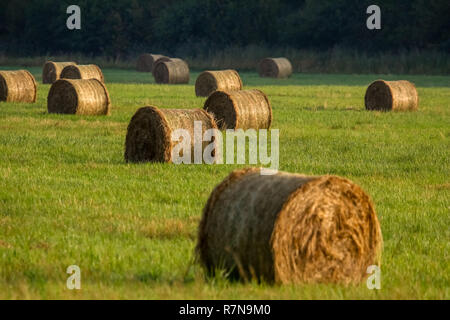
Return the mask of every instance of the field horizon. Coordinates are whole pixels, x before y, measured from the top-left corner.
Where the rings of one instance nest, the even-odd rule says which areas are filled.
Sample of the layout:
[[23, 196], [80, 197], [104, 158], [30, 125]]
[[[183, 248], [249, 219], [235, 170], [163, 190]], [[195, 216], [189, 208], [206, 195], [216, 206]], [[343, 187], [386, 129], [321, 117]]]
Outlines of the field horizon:
[[[266, 284], [232, 282], [220, 277], [209, 280], [194, 259], [197, 229], [204, 206], [212, 189], [233, 170], [251, 165], [181, 165], [154, 163], [125, 164], [123, 153], [127, 126], [135, 111], [142, 106], [151, 105], [163, 108], [202, 108], [205, 98], [195, 97], [194, 84], [199, 72], [191, 72], [189, 85], [156, 85], [151, 74], [125, 69], [103, 69], [112, 104], [111, 116], [80, 116], [48, 114], [46, 100], [50, 85], [41, 84], [41, 67], [0, 66], [1, 70], [28, 69], [38, 81], [38, 98], [36, 104], [0, 103], [0, 172], [2, 184], [0, 190], [0, 299], [450, 299], [449, 231], [450, 187], [450, 77], [437, 75], [333, 74], [296, 73], [287, 80], [261, 78], [254, 72], [241, 72], [244, 89], [259, 88], [267, 94], [273, 109], [273, 128], [280, 129], [280, 170], [311, 175], [333, 174], [345, 177], [360, 185], [372, 198], [380, 221], [384, 244], [381, 268], [381, 290], [369, 290], [365, 283], [355, 286], [325, 285], [301, 285], [273, 286]], [[376, 79], [412, 81], [416, 85], [420, 99], [418, 112], [369, 112], [364, 109], [364, 93], [368, 85]], [[81, 290], [68, 290], [66, 268], [77, 264], [81, 269]]]

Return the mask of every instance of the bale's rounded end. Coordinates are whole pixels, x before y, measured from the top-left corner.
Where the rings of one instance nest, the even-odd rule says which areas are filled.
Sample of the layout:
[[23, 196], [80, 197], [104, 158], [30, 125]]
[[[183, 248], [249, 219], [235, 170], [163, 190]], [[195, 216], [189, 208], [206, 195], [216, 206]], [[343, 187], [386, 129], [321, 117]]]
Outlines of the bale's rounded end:
[[274, 259], [275, 281], [279, 283], [300, 282], [341, 283], [345, 284], [361, 282], [367, 275], [366, 271], [368, 266], [380, 263], [382, 240], [380, 226], [371, 199], [360, 187], [349, 180], [335, 176], [322, 176], [308, 182], [303, 185], [291, 195], [284, 205], [277, 218], [271, 240]]
[[204, 110], [212, 114], [219, 129], [223, 130], [228, 129], [233, 129], [237, 127], [238, 115], [233, 101], [229, 93], [222, 91], [214, 91], [208, 98], [205, 102], [204, 106]]
[[151, 106], [139, 108], [132, 118], [128, 126], [125, 145], [125, 155], [124, 155], [126, 162], [170, 162], [171, 158], [171, 142], [170, 138], [171, 132], [170, 128], [163, 114], [158, 108]]
[[366, 91], [365, 96], [365, 106], [367, 110], [379, 110], [383, 111], [392, 110], [393, 99], [391, 90], [387, 82], [383, 80], [376, 80], [370, 84]]
[[197, 97], [206, 97], [217, 90], [218, 88], [217, 80], [214, 76], [210, 71], [205, 71], [200, 74], [196, 80], [195, 87], [195, 92]]
[[55, 63], [51, 61], [47, 61], [43, 66], [42, 79], [43, 84], [51, 84], [57, 80], [57, 74], [56, 67]]
[[78, 96], [77, 92], [75, 88], [70, 81], [61, 79], [54, 82], [49, 91], [47, 101], [47, 108], [49, 113], [70, 114], [76, 114], [78, 105]]

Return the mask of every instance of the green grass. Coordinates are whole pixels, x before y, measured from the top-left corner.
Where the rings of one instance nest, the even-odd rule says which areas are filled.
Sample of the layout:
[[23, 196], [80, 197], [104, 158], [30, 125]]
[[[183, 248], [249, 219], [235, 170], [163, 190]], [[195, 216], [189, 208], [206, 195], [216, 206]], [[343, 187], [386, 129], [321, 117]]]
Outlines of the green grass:
[[[259, 79], [255, 73], [242, 73], [245, 88], [260, 88], [268, 94], [273, 106], [274, 128], [280, 128], [280, 170], [310, 174], [335, 174], [347, 177], [361, 185], [373, 198], [381, 224], [384, 241], [381, 290], [368, 290], [365, 285], [345, 287], [331, 285], [275, 286], [231, 283], [223, 279], [205, 279], [201, 268], [192, 262], [197, 226], [210, 190], [238, 165], [126, 164], [122, 158], [127, 124], [137, 108], [150, 104], [162, 107], [192, 108], [203, 106], [204, 98], [195, 98], [193, 84], [198, 73], [192, 73], [190, 85], [155, 85], [150, 75], [131, 71], [107, 69], [105, 75], [113, 105], [110, 117], [89, 117], [46, 114], [46, 98], [50, 86], [39, 84], [37, 104], [0, 103], [0, 298], [91, 298], [260, 299], [342, 299], [450, 298], [449, 230], [450, 160], [450, 78], [434, 76], [326, 75], [297, 74], [288, 80]], [[366, 112], [363, 101], [365, 89], [371, 81], [378, 78], [411, 80], [417, 85], [420, 98], [419, 112], [395, 113]], [[73, 264], [80, 266], [82, 273], [82, 290], [66, 290], [66, 268]], [[30, 68], [40, 82], [40, 68]]]

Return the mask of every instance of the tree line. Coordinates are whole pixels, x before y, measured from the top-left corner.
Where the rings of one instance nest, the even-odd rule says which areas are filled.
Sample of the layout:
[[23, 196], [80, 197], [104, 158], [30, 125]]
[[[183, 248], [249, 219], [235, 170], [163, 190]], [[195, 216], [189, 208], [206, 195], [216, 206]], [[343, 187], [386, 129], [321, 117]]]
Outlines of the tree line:
[[[194, 56], [199, 52], [213, 52], [227, 48], [254, 45], [268, 47], [326, 50], [336, 47], [354, 49], [366, 52], [401, 52], [413, 49], [425, 49], [450, 53], [450, 2], [446, 0], [411, 0], [407, 1], [389, 0], [320, 0], [109, 0], [3, 0], [0, 15], [0, 52], [25, 56], [51, 54], [78, 53], [122, 58], [145, 51], [171, 53], [175, 51]], [[381, 10], [381, 30], [369, 30], [366, 26], [367, 15], [366, 10], [370, 4], [377, 4]], [[67, 16], [66, 8], [74, 3], [81, 8], [81, 30], [69, 30], [66, 25]]]

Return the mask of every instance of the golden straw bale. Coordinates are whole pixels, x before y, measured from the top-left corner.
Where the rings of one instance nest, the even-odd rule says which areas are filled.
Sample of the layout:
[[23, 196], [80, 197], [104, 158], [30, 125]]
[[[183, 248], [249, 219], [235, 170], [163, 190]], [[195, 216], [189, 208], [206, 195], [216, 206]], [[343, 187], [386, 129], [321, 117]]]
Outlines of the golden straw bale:
[[[125, 158], [126, 162], [172, 162], [172, 150], [177, 142], [173, 142], [171, 138], [172, 132], [178, 129], [183, 129], [189, 132], [191, 139], [191, 155], [193, 160], [194, 152], [194, 121], [200, 121], [202, 124], [202, 137], [206, 130], [213, 129], [217, 129], [214, 119], [208, 113], [201, 109], [161, 109], [151, 106], [139, 108], [132, 118], [128, 126], [125, 145]], [[202, 150], [203, 150], [212, 142], [202, 142]]]
[[196, 96], [201, 96], [206, 97], [216, 91], [237, 91], [242, 90], [243, 84], [238, 72], [235, 70], [221, 70], [219, 71], [205, 71], [200, 74], [197, 79], [195, 84], [195, 88]]
[[227, 92], [223, 91], [217, 91], [211, 94], [204, 104], [204, 109], [213, 115], [217, 124], [220, 129], [247, 129], [251, 128], [256, 129], [266, 129], [270, 128], [272, 121], [272, 110], [271, 105], [266, 95], [262, 91], [255, 89], [250, 90], [234, 91]]
[[35, 103], [37, 96], [37, 84], [34, 77], [31, 73], [26, 70], [17, 70], [13, 71], [0, 71], [0, 101], [12, 102]]
[[414, 111], [418, 109], [419, 99], [417, 91], [413, 83], [404, 80], [398, 81], [391, 81], [377, 80], [370, 84], [366, 91], [365, 98], [365, 105], [367, 110], [393, 111]]
[[48, 112], [51, 113], [73, 114], [82, 115], [107, 115], [110, 113], [111, 101], [105, 84], [97, 79], [59, 79], [51, 87], [48, 96], [47, 102]]
[[335, 176], [309, 176], [280, 172], [273, 175], [262, 175], [258, 167], [234, 171], [213, 190], [205, 206], [199, 228], [196, 251], [198, 259], [210, 276], [219, 270], [227, 272], [230, 277], [245, 280], [255, 279], [273, 283], [357, 283], [363, 281], [367, 275], [366, 271], [368, 266], [380, 263], [382, 242], [381, 229], [371, 199], [361, 188], [349, 180]]

